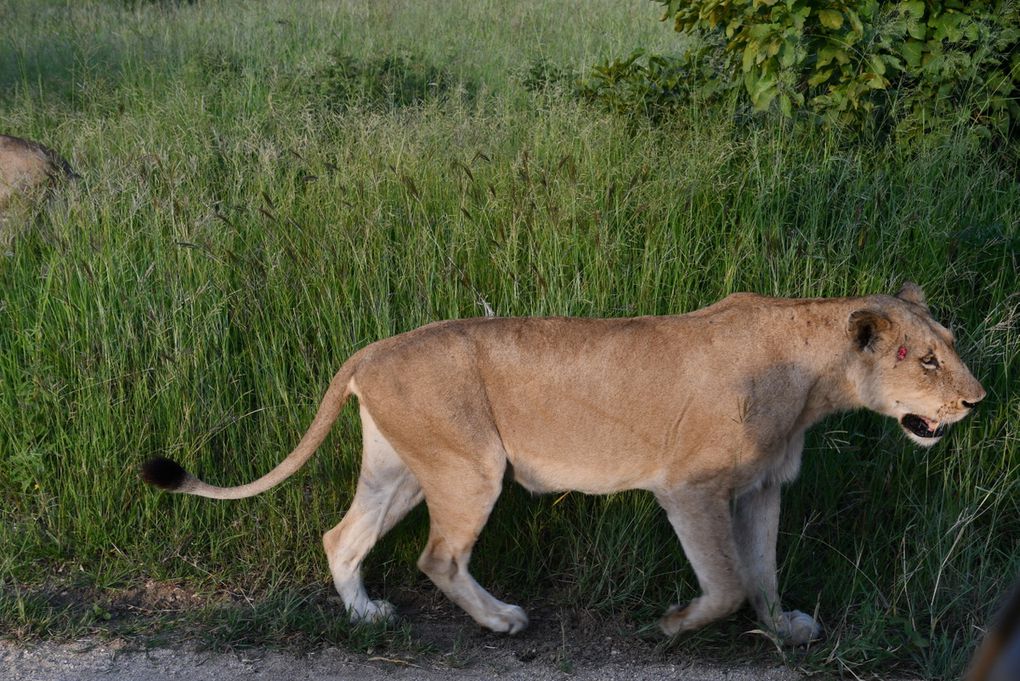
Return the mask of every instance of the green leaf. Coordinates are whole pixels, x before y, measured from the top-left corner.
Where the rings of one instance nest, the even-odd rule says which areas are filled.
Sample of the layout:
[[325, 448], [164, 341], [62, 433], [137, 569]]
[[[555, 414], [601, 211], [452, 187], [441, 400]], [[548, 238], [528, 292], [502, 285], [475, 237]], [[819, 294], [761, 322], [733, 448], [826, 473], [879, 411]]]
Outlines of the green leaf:
[[924, 50], [924, 43], [918, 40], [906, 40], [900, 46], [900, 53], [904, 60], [911, 69], [916, 69], [921, 66], [922, 54]]
[[871, 66], [873, 71], [880, 76], [885, 74], [886, 67], [880, 55], [875, 54], [870, 56], [868, 61]]
[[752, 39], [757, 40], [763, 40], [769, 37], [779, 29], [779, 25], [774, 23], [761, 23], [759, 24], [752, 24], [749, 29], [749, 34]]
[[915, 19], [919, 19], [924, 16], [925, 6], [925, 2], [922, 0], [909, 0], [904, 2], [900, 2], [898, 6], [899, 10], [904, 14]]
[[847, 15], [850, 22], [852, 31], [858, 35], [862, 35], [864, 31], [863, 25], [857, 13], [852, 10], [847, 10]]
[[780, 63], [783, 68], [789, 68], [797, 61], [796, 48], [796, 43], [789, 39], [783, 43], [779, 59]]
[[835, 60], [840, 64], [845, 64], [849, 62], [849, 57], [846, 51], [841, 47], [832, 43], [830, 43], [819, 49], [818, 56], [817, 67], [823, 67]]
[[827, 69], [822, 69], [816, 70], [814, 74], [808, 78], [808, 85], [814, 87], [824, 82], [829, 79], [833, 72], [833, 69], [829, 68]]
[[746, 73], [750, 71], [755, 62], [755, 60], [758, 54], [758, 44], [755, 42], [749, 42], [744, 49], [742, 57], [742, 71]]
[[841, 28], [844, 20], [842, 13], [836, 10], [824, 9], [826, 10], [819, 10], [818, 13], [819, 20], [822, 25], [833, 30], [837, 30]]
[[792, 116], [792, 103], [790, 97], [785, 94], [781, 94], [779, 97], [779, 106], [780, 110], [785, 117], [789, 117]]
[[754, 71], [745, 74], [744, 80], [745, 82], [745, 87], [755, 109], [759, 111], [766, 110], [769, 106], [777, 93], [777, 83], [774, 77], [770, 75], [760, 75]]
[[805, 6], [794, 10], [790, 13], [790, 17], [793, 27], [799, 32], [803, 30], [806, 18], [810, 15], [810, 7]]
[[906, 29], [909, 35], [914, 38], [920, 40], [925, 39], [927, 31], [925, 24], [921, 21], [917, 20], [908, 20], [906, 23]]
[[[951, 42], [958, 42], [963, 37], [964, 33], [962, 25], [967, 18], [964, 14], [955, 13], [944, 13], [930, 20], [929, 24], [934, 31], [934, 35], [935, 39], [940, 40], [947, 39]], [[925, 36], [913, 36], [920, 39]]]

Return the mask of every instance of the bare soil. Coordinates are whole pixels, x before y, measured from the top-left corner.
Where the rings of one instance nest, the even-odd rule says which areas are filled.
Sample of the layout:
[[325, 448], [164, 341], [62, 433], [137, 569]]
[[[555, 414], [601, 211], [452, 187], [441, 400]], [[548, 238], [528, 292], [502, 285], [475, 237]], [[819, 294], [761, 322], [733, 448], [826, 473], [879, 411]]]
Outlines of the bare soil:
[[503, 646], [469, 644], [462, 659], [433, 658], [418, 660], [354, 654], [337, 648], [329, 648], [301, 654], [290, 652], [205, 652], [190, 648], [141, 649], [121, 641], [105, 642], [85, 640], [71, 643], [42, 643], [26, 646], [0, 641], [0, 676], [7, 681], [86, 681], [116, 679], [120, 681], [158, 681], [176, 679], [192, 681], [223, 681], [227, 679], [315, 679], [321, 681], [345, 679], [476, 679], [497, 678], [525, 680], [558, 678], [569, 679], [683, 679], [691, 681], [791, 681], [803, 677], [787, 668], [745, 665], [705, 665], [693, 661], [661, 662], [628, 659], [621, 653], [619, 661], [602, 664], [553, 662], [544, 655], [528, 660]]
[[[155, 636], [127, 632], [146, 631], [145, 621], [178, 614], [210, 602], [208, 598], [171, 583], [154, 581], [101, 598], [103, 611], [110, 617], [109, 627], [96, 629], [97, 633], [66, 642], [34, 639], [0, 640], [0, 680], [9, 681], [163, 680], [220, 681], [227, 679], [465, 679], [499, 678], [516, 679], [646, 679], [679, 678], [695, 681], [793, 681], [802, 675], [773, 661], [708, 662], [664, 645], [661, 637], [620, 619], [603, 619], [588, 613], [532, 604], [529, 629], [513, 638], [485, 631], [441, 597], [400, 588], [390, 593], [414, 639], [412, 646], [359, 652], [328, 645], [299, 650], [289, 643], [231, 648], [231, 644], [215, 643], [216, 649], [204, 648], [195, 634], [176, 626]], [[52, 605], [98, 602], [73, 589], [56, 589], [47, 595]]]

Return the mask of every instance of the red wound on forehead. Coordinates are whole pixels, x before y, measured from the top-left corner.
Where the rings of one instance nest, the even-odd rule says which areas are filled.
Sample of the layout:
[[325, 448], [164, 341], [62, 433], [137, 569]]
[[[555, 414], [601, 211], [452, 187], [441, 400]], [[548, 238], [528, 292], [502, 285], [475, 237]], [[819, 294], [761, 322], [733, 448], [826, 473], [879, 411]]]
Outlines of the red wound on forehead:
[[899, 346], [897, 353], [897, 360], [901, 360], [905, 359], [908, 353], [908, 349], [904, 346]]

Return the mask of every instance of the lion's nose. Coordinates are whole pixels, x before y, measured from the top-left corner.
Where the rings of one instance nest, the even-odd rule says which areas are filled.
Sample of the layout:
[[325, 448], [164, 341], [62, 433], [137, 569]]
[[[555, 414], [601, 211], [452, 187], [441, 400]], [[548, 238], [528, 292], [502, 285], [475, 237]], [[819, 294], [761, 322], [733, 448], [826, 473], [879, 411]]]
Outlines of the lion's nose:
[[983, 389], [981, 393], [968, 399], [961, 399], [960, 402], [961, 406], [966, 409], [972, 409], [987, 395]]

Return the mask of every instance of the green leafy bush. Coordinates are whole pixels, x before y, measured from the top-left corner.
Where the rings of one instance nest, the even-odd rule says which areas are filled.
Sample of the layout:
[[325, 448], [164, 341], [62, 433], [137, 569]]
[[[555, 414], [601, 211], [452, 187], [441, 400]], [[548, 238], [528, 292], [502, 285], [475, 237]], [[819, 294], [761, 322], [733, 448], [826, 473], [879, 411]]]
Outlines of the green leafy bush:
[[577, 94], [588, 101], [600, 103], [616, 113], [640, 113], [655, 121], [660, 120], [677, 106], [694, 98], [711, 103], [733, 89], [733, 83], [719, 72], [719, 59], [713, 58], [710, 50], [690, 50], [681, 56], [647, 55], [642, 51], [633, 52], [629, 57], [594, 66], [588, 77], [580, 80], [577, 89]]
[[456, 79], [446, 70], [429, 63], [418, 56], [401, 54], [386, 55], [361, 60], [340, 50], [334, 50], [329, 56], [329, 60], [312, 74], [305, 83], [307, 94], [327, 108], [337, 110], [359, 107], [391, 110], [420, 104], [447, 96], [457, 84]]
[[[676, 30], [701, 38], [692, 60], [710, 54], [719, 59], [717, 73], [731, 84], [740, 85], [758, 111], [775, 106], [787, 116], [800, 107], [816, 113], [831, 122], [859, 123], [881, 113], [892, 116], [898, 123], [922, 129], [942, 113], [962, 110], [983, 127], [1006, 132], [1020, 120], [1020, 5], [1014, 0], [906, 0], [895, 3], [872, 0], [655, 0], [666, 7], [665, 19], [673, 19]], [[631, 73], [634, 79], [644, 78], [650, 89], [662, 85], [661, 69], [650, 61], [644, 73]], [[694, 72], [695, 78], [680, 87], [717, 89], [721, 87]], [[612, 74], [595, 75], [596, 80], [612, 82]], [[691, 74], [689, 67], [675, 73]]]
[[529, 91], [540, 93], [551, 90], [564, 91], [574, 91], [578, 80], [578, 74], [572, 70], [558, 65], [544, 57], [533, 61], [530, 65], [521, 75], [521, 84]]

